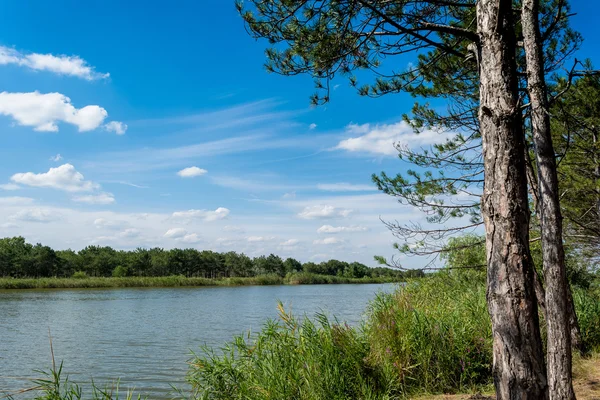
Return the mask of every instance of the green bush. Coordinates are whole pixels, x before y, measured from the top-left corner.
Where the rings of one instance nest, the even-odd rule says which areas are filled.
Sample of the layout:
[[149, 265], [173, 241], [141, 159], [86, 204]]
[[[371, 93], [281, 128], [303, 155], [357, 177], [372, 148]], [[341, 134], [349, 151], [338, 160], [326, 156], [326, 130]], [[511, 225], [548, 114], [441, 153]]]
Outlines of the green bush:
[[580, 327], [582, 343], [584, 351], [588, 352], [595, 351], [600, 351], [600, 293], [589, 290], [576, 288], [573, 292], [573, 297]]
[[88, 276], [85, 272], [81, 271], [77, 271], [73, 273], [72, 278], [75, 279], [87, 279], [88, 277]]
[[119, 265], [112, 271], [112, 276], [115, 277], [126, 277], [128, 274], [128, 269], [124, 267]]

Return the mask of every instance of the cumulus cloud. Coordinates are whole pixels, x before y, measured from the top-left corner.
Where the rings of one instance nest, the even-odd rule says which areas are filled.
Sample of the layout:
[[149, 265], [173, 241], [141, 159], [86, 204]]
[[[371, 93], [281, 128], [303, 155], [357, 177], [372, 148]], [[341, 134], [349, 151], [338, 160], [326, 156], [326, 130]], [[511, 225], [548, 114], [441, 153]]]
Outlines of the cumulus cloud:
[[89, 105], [82, 108], [76, 108], [71, 103], [71, 99], [60, 93], [48, 93], [44, 94], [36, 92], [18, 93], [0, 92], [0, 114], [12, 117], [19, 125], [32, 127], [37, 131], [44, 131], [55, 132], [59, 130], [57, 123], [62, 122], [74, 125], [82, 132], [93, 130], [100, 126], [108, 114], [105, 109], [97, 105]]
[[347, 227], [343, 226], [336, 227], [329, 225], [322, 225], [317, 231], [318, 233], [333, 234], [344, 232], [363, 232], [368, 230], [368, 228], [360, 226], [351, 226]]
[[54, 156], [50, 157], [50, 161], [58, 162], [62, 160], [64, 158], [60, 155], [62, 154], [57, 154]]
[[85, 180], [83, 175], [77, 171], [73, 165], [67, 163], [55, 168], [50, 168], [48, 172], [36, 174], [32, 172], [20, 173], [15, 174], [10, 178], [13, 182], [28, 186], [37, 187], [50, 188], [72, 192], [92, 191], [98, 189], [99, 185], [93, 182]]
[[0, 46], [0, 65], [5, 65], [12, 64], [29, 68], [33, 70], [52, 72], [61, 75], [73, 76], [88, 80], [102, 79], [110, 77], [108, 73], [99, 73], [83, 59], [78, 56], [71, 56], [33, 53], [25, 54], [14, 49], [3, 46]]
[[120, 229], [129, 224], [125, 221], [115, 220], [108, 220], [104, 218], [98, 218], [94, 220], [94, 224], [97, 228], [116, 229]]
[[8, 222], [0, 225], [1, 228], [6, 229], [12, 229], [19, 228], [21, 227], [17, 224], [12, 222]]
[[368, 191], [375, 191], [378, 189], [372, 185], [367, 185], [344, 183], [333, 183], [329, 184], [318, 184], [317, 187], [319, 190], [337, 192], [343, 192], [343, 191], [347, 192]]
[[350, 138], [340, 141], [335, 148], [345, 150], [352, 152], [363, 152], [380, 155], [393, 156], [399, 154], [395, 146], [397, 145], [413, 147], [426, 146], [441, 142], [452, 135], [433, 130], [427, 130], [418, 134], [414, 132], [407, 122], [402, 121], [394, 124], [383, 124], [379, 125], [363, 124], [364, 125], [351, 124], [346, 127], [347, 133], [355, 136]]
[[328, 238], [320, 239], [313, 241], [313, 244], [318, 245], [329, 245], [340, 244], [344, 243], [344, 241], [340, 239], [333, 237], [326, 237]]
[[172, 238], [174, 239], [184, 237], [187, 233], [186, 229], [180, 228], [170, 228], [163, 236], [167, 238]]
[[1, 190], [12, 191], [20, 189], [20, 186], [17, 185], [13, 183], [8, 183], [6, 184], [0, 184], [0, 188]]
[[177, 175], [184, 178], [189, 178], [201, 176], [207, 173], [207, 170], [199, 168], [195, 166], [185, 168], [177, 172]]
[[296, 197], [296, 192], [294, 191], [286, 193], [282, 196], [282, 199], [295, 199]]
[[31, 222], [46, 223], [58, 220], [60, 218], [57, 214], [52, 212], [49, 210], [41, 208], [32, 208], [30, 209], [21, 210], [9, 217], [12, 220], [18, 221]]
[[318, 124], [312, 123], [309, 125], [309, 129], [312, 130], [316, 129], [317, 125]]
[[128, 127], [125, 123], [117, 121], [111, 121], [104, 125], [104, 129], [109, 132], [113, 132], [117, 134], [118, 135], [122, 135], [126, 133]]
[[290, 239], [286, 241], [281, 243], [281, 246], [294, 246], [298, 244], [299, 242], [299, 240], [295, 239]]
[[309, 206], [305, 207], [303, 211], [298, 214], [299, 217], [305, 219], [325, 219], [342, 217], [346, 217], [351, 214], [353, 210], [349, 209], [338, 208], [330, 205], [316, 205], [314, 206]]
[[76, 196], [72, 198], [73, 201], [82, 203], [100, 205], [106, 205], [115, 203], [115, 199], [113, 194], [104, 192], [98, 194], [92, 195]]
[[213, 221], [220, 220], [225, 218], [229, 215], [230, 211], [228, 208], [220, 207], [213, 211], [209, 210], [197, 210], [193, 209], [186, 211], [173, 212], [172, 217], [178, 219], [186, 220], [199, 219], [206, 221]]

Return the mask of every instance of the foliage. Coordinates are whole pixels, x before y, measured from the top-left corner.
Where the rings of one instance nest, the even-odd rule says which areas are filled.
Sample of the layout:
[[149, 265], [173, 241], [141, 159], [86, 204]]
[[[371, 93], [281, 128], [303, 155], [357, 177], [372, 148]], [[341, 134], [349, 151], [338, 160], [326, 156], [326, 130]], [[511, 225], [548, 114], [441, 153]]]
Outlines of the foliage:
[[[37, 371], [42, 375], [40, 378], [33, 380], [37, 392], [34, 400], [80, 400], [85, 398], [95, 400], [119, 400], [120, 396], [118, 382], [112, 385], [108, 385], [102, 389], [92, 382], [91, 389], [91, 396], [84, 396], [82, 388], [77, 384], [70, 381], [68, 376], [63, 377], [62, 372], [63, 367], [62, 362], [58, 368], [54, 367], [49, 371]], [[138, 394], [135, 398], [133, 391], [127, 391], [124, 396], [125, 400], [142, 400], [142, 396]]]
[[368, 354], [368, 344], [360, 333], [346, 325], [330, 321], [325, 315], [317, 315], [314, 322], [307, 318], [301, 322], [290, 314], [285, 312], [280, 304], [280, 321], [269, 321], [254, 339], [250, 335], [238, 336], [218, 353], [206, 348], [203, 353], [192, 360], [188, 380], [192, 385], [197, 399], [307, 399], [383, 399], [386, 390], [384, 381], [377, 371], [370, 369], [363, 361]]
[[83, 271], [78, 271], [74, 272], [71, 278], [74, 279], [85, 279], [89, 278], [87, 274]]
[[491, 325], [487, 311], [485, 296], [485, 285], [483, 280], [467, 279], [445, 272], [441, 272], [422, 280], [410, 282], [406, 287], [391, 294], [380, 294], [371, 305], [366, 331], [371, 345], [369, 363], [381, 366], [396, 379], [403, 394], [421, 391], [445, 393], [491, 383], [492, 345]]
[[238, 277], [259, 277], [265, 275], [275, 275], [279, 281], [288, 274], [302, 272], [351, 278], [369, 278], [386, 277], [400, 280], [413, 274], [387, 268], [372, 269], [361, 263], [348, 263], [343, 261], [331, 260], [317, 264], [310, 262], [303, 264], [291, 257], [283, 261], [278, 255], [261, 256], [253, 259], [244, 254], [234, 252], [220, 253], [206, 250], [202, 251], [194, 249], [177, 249], [167, 250], [160, 248], [145, 249], [140, 247], [132, 251], [119, 251], [109, 247], [89, 246], [77, 252], [70, 250], [56, 251], [46, 246], [29, 244], [21, 237], [0, 239], [0, 277], [27, 278], [71, 277], [77, 279], [89, 277], [160, 277], [180, 275], [190, 278], [220, 279]]

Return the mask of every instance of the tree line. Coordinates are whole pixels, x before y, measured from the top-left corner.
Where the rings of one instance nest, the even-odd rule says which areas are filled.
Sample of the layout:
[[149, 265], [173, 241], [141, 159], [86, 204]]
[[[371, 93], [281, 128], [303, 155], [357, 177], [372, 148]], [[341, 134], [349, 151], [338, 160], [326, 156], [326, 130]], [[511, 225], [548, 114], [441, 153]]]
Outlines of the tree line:
[[333, 259], [319, 263], [309, 262], [302, 263], [294, 258], [283, 259], [273, 254], [251, 258], [244, 254], [233, 251], [222, 253], [207, 250], [185, 249], [139, 248], [130, 251], [116, 250], [109, 246], [88, 246], [79, 251], [67, 250], [56, 250], [41, 244], [30, 244], [22, 237], [0, 238], [0, 277], [25, 278], [70, 277], [76, 274], [97, 277], [125, 277], [129, 276], [150, 277], [181, 275], [188, 277], [220, 278], [237, 277], [252, 277], [264, 274], [273, 274], [283, 277], [291, 273], [304, 272], [314, 274], [338, 276], [349, 278], [365, 278], [388, 277], [400, 280], [424, 275], [421, 270], [403, 271], [381, 267], [371, 268], [359, 262], [350, 263]]

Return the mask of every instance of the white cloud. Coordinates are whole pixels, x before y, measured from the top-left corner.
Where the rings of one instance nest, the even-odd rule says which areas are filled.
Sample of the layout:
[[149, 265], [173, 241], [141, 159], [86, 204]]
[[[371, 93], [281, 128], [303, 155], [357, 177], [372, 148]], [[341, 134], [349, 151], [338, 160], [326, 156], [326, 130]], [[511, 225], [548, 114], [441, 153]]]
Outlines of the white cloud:
[[377, 191], [377, 188], [373, 185], [367, 185], [344, 183], [334, 183], [330, 184], [318, 184], [317, 187], [319, 190], [328, 191], [339, 192], [346, 191], [344, 192], [366, 191]]
[[93, 182], [85, 180], [83, 175], [77, 171], [73, 165], [69, 164], [64, 164], [55, 168], [50, 168], [48, 172], [36, 174], [31, 172], [21, 173], [14, 174], [10, 179], [14, 182], [24, 185], [36, 187], [51, 188], [73, 192], [91, 191], [99, 188], [99, 185]]
[[137, 229], [133, 228], [129, 228], [124, 231], [119, 233], [118, 236], [122, 238], [132, 238], [139, 237], [141, 232]]
[[207, 173], [207, 170], [199, 168], [195, 166], [185, 168], [177, 172], [177, 175], [184, 178], [190, 178], [194, 177], [201, 176]]
[[12, 222], [8, 222], [0, 225], [1, 228], [8, 229], [14, 229], [19, 228], [21, 227], [17, 224]]
[[115, 220], [108, 220], [104, 218], [98, 218], [94, 220], [94, 225], [98, 228], [116, 229], [120, 229], [123, 227], [128, 225], [129, 224], [125, 221]]
[[0, 189], [8, 191], [12, 191], [20, 189], [20, 186], [17, 185], [13, 183], [8, 183], [6, 184], [0, 184]]
[[295, 199], [296, 197], [296, 193], [295, 191], [291, 191], [293, 192], [285, 193], [282, 197], [282, 199]]
[[335, 148], [346, 150], [352, 152], [365, 152], [375, 154], [391, 156], [399, 154], [394, 144], [405, 146], [413, 147], [426, 146], [441, 142], [452, 135], [433, 130], [427, 130], [418, 134], [414, 132], [407, 122], [402, 121], [398, 123], [377, 125], [365, 124], [361, 125], [351, 124], [346, 127], [346, 130], [349, 134], [357, 136], [340, 141]]
[[80, 132], [94, 130], [100, 126], [109, 113], [103, 108], [96, 105], [89, 105], [79, 109], [72, 106], [70, 98], [60, 93], [49, 93], [43, 94], [36, 91], [27, 93], [18, 93], [0, 92], [0, 114], [12, 117], [19, 125], [32, 127], [37, 131], [44, 131], [55, 132], [59, 130], [57, 123], [62, 121], [76, 126]]
[[72, 198], [73, 201], [83, 203], [91, 204], [104, 205], [113, 204], [115, 201], [114, 194], [110, 193], [103, 192], [95, 195], [91, 195], [77, 196]]
[[88, 80], [102, 79], [110, 77], [108, 73], [98, 73], [84, 60], [77, 56], [58, 55], [33, 53], [25, 54], [4, 46], [0, 46], [0, 65], [13, 64], [26, 67], [35, 70], [52, 72], [61, 75], [73, 76]]
[[349, 209], [345, 209], [339, 208], [329, 205], [315, 205], [305, 207], [303, 211], [298, 214], [299, 217], [305, 219], [324, 219], [342, 217], [347, 217], [353, 210]]
[[260, 242], [269, 241], [275, 239], [274, 237], [255, 236], [250, 236], [245, 239], [249, 242]]
[[115, 133], [118, 135], [122, 135], [126, 133], [128, 127], [125, 123], [117, 121], [111, 121], [109, 122], [103, 126], [106, 131]]
[[344, 232], [364, 232], [368, 230], [368, 228], [360, 226], [351, 226], [347, 227], [343, 226], [336, 227], [329, 225], [323, 225], [316, 231], [319, 233], [334, 234]]
[[281, 242], [281, 246], [294, 246], [298, 244], [299, 242], [299, 240], [295, 239], [290, 239], [286, 241], [282, 243]]
[[178, 219], [188, 220], [195, 219], [200, 219], [206, 221], [214, 221], [226, 218], [229, 215], [230, 211], [228, 208], [220, 207], [213, 211], [209, 210], [197, 210], [193, 209], [186, 211], [174, 212], [172, 215], [173, 218]]
[[54, 213], [49, 210], [41, 208], [33, 208], [29, 209], [21, 210], [9, 217], [12, 220], [28, 222], [34, 222], [45, 223], [55, 221], [61, 218]]
[[340, 244], [344, 243], [344, 241], [340, 239], [333, 237], [326, 237], [328, 238], [320, 239], [313, 241], [313, 244], [318, 245], [329, 245]]
[[62, 160], [64, 158], [60, 155], [62, 154], [57, 154], [54, 156], [50, 157], [50, 161], [58, 162]]
[[309, 129], [312, 130], [316, 129], [317, 125], [318, 124], [312, 123], [309, 125]]
[[167, 238], [171, 238], [175, 239], [183, 237], [187, 234], [186, 230], [182, 228], [170, 228], [163, 236]]
[[240, 227], [236, 226], [227, 225], [221, 229], [226, 232], [234, 232], [243, 233], [244, 231], [244, 229]]
[[34, 199], [25, 197], [14, 196], [12, 197], [0, 197], [0, 205], [7, 206], [14, 206], [12, 205], [19, 206], [26, 205], [34, 203]]
[[197, 243], [203, 240], [195, 233], [185, 235], [181, 240], [182, 242], [187, 243]]

